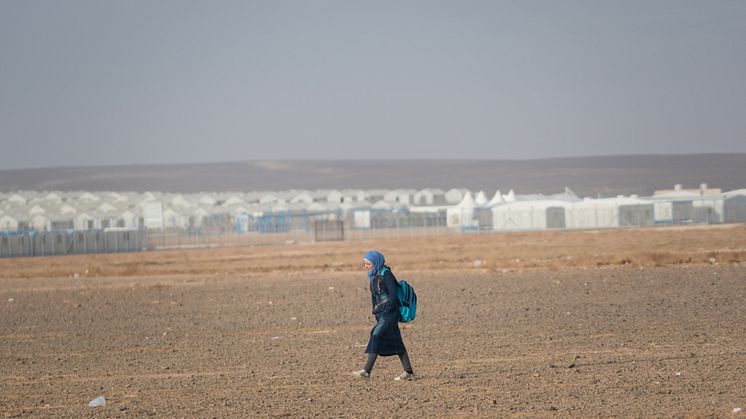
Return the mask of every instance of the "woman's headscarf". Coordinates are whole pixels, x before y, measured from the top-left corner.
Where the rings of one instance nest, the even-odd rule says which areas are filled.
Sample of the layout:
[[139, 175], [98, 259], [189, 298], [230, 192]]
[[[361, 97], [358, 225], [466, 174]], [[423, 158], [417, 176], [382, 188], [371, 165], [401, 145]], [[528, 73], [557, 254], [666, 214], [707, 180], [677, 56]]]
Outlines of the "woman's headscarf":
[[377, 274], [384, 265], [385, 263], [384, 255], [376, 250], [370, 250], [365, 254], [364, 259], [372, 263], [373, 267], [368, 273], [370, 280], [374, 280]]

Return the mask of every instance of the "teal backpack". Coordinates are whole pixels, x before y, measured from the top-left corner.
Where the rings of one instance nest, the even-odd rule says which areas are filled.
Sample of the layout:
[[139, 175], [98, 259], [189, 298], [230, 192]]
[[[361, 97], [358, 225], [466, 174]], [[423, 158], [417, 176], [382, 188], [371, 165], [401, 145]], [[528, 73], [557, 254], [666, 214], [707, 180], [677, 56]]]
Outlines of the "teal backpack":
[[[399, 311], [399, 322], [408, 323], [414, 320], [416, 316], [417, 301], [417, 297], [413, 287], [404, 280], [397, 280], [397, 296], [400, 304]], [[382, 277], [388, 269], [387, 267], [383, 267], [379, 274]]]

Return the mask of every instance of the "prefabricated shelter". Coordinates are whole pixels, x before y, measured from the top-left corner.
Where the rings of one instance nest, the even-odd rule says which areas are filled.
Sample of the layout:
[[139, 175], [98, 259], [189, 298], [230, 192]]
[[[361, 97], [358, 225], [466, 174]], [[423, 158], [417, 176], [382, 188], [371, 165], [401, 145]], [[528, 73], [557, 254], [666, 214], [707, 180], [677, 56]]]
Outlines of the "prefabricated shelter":
[[550, 229], [565, 228], [567, 223], [566, 218], [567, 209], [573, 204], [560, 200], [529, 200], [509, 202], [492, 207], [492, 230], [501, 231], [539, 230]]
[[74, 228], [74, 215], [69, 213], [68, 214], [58, 213], [54, 213], [46, 214], [49, 220], [48, 226], [50, 230], [69, 230]]
[[73, 214], [77, 213], [77, 209], [68, 204], [64, 204], [59, 208], [59, 212], [62, 214]]
[[310, 204], [314, 203], [314, 199], [312, 195], [307, 192], [302, 192], [293, 196], [289, 201], [290, 204], [293, 204], [302, 203], [310, 205]]
[[179, 194], [177, 194], [172, 197], [171, 196], [170, 204], [172, 207], [176, 207], [184, 209], [187, 208], [191, 207], [195, 204], [187, 200], [183, 195]]
[[31, 226], [33, 230], [42, 231], [49, 230], [50, 226], [50, 221], [47, 215], [39, 213], [32, 216], [31, 219]]
[[42, 198], [46, 201], [58, 203], [62, 202], [62, 197], [58, 194], [54, 192], [51, 192]]
[[452, 188], [445, 193], [445, 202], [448, 204], [458, 204], [464, 199], [464, 195], [470, 191], [464, 189], [456, 188]]
[[241, 204], [245, 204], [245, 200], [239, 196], [235, 194], [234, 194], [230, 196], [225, 200], [224, 204], [230, 205]]
[[633, 195], [629, 197], [619, 196], [615, 198], [606, 198], [596, 199], [586, 198], [581, 201], [573, 203], [568, 209], [567, 216], [567, 228], [588, 228], [592, 229], [631, 226], [652, 226], [654, 222], [654, 202], [641, 199]]
[[416, 192], [413, 196], [412, 205], [420, 206], [433, 205], [442, 205], [446, 203], [444, 190], [438, 189], [426, 188]]
[[109, 192], [106, 197], [110, 202], [114, 202], [121, 203], [126, 202], [128, 201], [128, 197], [126, 195], [120, 194], [116, 192]]
[[718, 196], [704, 196], [692, 201], [693, 207], [693, 214], [692, 219], [693, 223], [702, 224], [715, 224], [723, 222], [724, 208], [724, 199], [722, 195]]
[[164, 229], [164, 222], [163, 205], [159, 202], [150, 202], [146, 201], [143, 206], [144, 222], [145, 228], [150, 229]]
[[691, 198], [655, 198], [654, 204], [655, 224], [714, 224], [723, 222], [724, 200], [722, 196], [698, 196]]
[[18, 230], [18, 220], [14, 217], [8, 214], [0, 215], [0, 231], [9, 232]]
[[392, 210], [394, 206], [390, 203], [383, 200], [380, 200], [372, 205], [370, 209], [377, 210]]
[[217, 203], [217, 199], [216, 199], [210, 195], [203, 195], [199, 198], [198, 203], [200, 204], [209, 206], [213, 206]]
[[100, 200], [100, 197], [92, 193], [88, 192], [82, 192], [78, 197], [79, 200], [83, 201], [96, 202]]
[[210, 212], [204, 208], [198, 207], [193, 210], [189, 215], [187, 221], [188, 228], [198, 228], [202, 227], [203, 223], [210, 217]]
[[87, 212], [76, 213], [73, 223], [73, 228], [76, 230], [90, 230], [96, 228], [95, 223], [95, 218]]
[[338, 205], [344, 202], [353, 200], [352, 196], [346, 196], [343, 192], [336, 190], [332, 190], [327, 193], [326, 202]]
[[189, 225], [188, 217], [177, 211], [173, 208], [167, 208], [163, 213], [163, 224], [164, 228], [177, 229], [183, 229], [188, 227]]
[[350, 191], [350, 193], [353, 198], [355, 202], [368, 201], [370, 196], [370, 194], [364, 190], [360, 189], [356, 189], [358, 190], [354, 190]]
[[412, 201], [412, 197], [415, 192], [416, 191], [404, 189], [395, 189], [397, 190], [392, 190], [384, 194], [383, 200], [390, 203], [402, 205], [406, 206], [410, 205]]
[[32, 208], [28, 210], [28, 214], [33, 216], [34, 215], [39, 214], [43, 214], [47, 211], [44, 208], [37, 204], [36, 206], [35, 204]]
[[119, 220], [122, 224], [117, 226], [131, 229], [136, 229], [140, 227], [140, 223], [138, 214], [130, 210], [126, 210], [119, 215]]
[[116, 207], [106, 202], [104, 202], [96, 208], [96, 212], [103, 213], [115, 211], [118, 209]]
[[7, 199], [8, 202], [17, 204], [26, 205], [28, 200], [27, 199], [27, 198], [17, 193], [16, 193], [12, 195]]
[[724, 203], [723, 222], [728, 223], [746, 223], [746, 193], [742, 195], [732, 194], [725, 198]]

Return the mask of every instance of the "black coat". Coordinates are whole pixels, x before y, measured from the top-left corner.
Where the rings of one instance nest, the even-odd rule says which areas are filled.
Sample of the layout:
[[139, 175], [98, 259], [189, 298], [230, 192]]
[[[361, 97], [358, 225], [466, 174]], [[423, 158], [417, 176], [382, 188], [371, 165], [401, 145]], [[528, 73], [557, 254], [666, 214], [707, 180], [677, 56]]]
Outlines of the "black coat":
[[382, 356], [387, 356], [400, 354], [406, 352], [405, 348], [398, 325], [399, 315], [399, 305], [397, 283], [396, 279], [390, 269], [387, 269], [383, 276], [377, 275], [375, 279], [370, 281], [371, 301], [373, 307], [372, 312], [375, 316], [377, 321], [376, 325], [372, 328], [369, 341], [365, 353], [376, 353]]

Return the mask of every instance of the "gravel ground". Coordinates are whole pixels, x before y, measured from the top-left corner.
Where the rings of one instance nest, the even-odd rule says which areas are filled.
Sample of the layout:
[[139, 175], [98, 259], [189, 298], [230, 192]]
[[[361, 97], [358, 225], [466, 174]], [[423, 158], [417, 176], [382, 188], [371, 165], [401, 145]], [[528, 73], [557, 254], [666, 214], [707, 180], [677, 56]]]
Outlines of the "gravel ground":
[[[391, 379], [401, 371], [398, 358], [380, 358], [369, 381], [353, 378], [350, 372], [362, 366], [371, 320], [366, 278], [363, 271], [271, 270], [267, 272], [208, 274], [199, 272], [164, 275], [45, 277], [24, 278], [4, 275], [0, 282], [0, 414], [13, 417], [228, 417], [315, 417], [560, 416], [564, 417], [613, 416], [743, 416], [733, 410], [746, 407], [746, 267], [738, 263], [637, 267], [572, 267], [555, 271], [480, 269], [393, 270], [414, 285], [419, 297], [418, 319], [401, 329], [419, 379], [401, 384]], [[100, 395], [107, 399], [106, 407], [88, 407], [88, 402]], [[35, 259], [34, 263], [59, 264], [62, 258]]]

